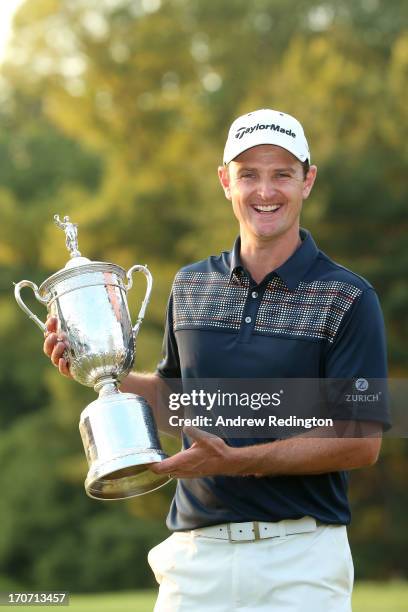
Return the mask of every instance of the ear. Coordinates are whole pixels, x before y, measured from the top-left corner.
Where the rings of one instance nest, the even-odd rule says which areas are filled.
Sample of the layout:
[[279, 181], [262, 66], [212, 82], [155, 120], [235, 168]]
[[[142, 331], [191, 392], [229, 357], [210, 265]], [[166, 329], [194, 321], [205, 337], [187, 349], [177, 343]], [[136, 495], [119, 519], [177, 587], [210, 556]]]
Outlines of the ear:
[[304, 180], [302, 195], [303, 195], [303, 199], [307, 199], [311, 191], [315, 181], [317, 173], [317, 167], [318, 166], [312, 165], [309, 170], [305, 179]]
[[230, 185], [230, 181], [229, 170], [227, 166], [223, 165], [218, 167], [218, 176], [222, 187], [224, 191], [225, 197], [229, 200], [231, 200]]

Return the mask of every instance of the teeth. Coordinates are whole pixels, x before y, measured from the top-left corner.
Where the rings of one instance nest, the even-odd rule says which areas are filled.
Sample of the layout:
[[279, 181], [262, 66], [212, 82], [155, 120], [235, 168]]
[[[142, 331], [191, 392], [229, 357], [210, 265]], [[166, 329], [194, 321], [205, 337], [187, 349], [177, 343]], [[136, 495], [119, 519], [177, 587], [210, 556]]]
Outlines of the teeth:
[[257, 206], [256, 209], [263, 212], [270, 212], [278, 209], [279, 207], [280, 209], [280, 205], [273, 205], [271, 206]]

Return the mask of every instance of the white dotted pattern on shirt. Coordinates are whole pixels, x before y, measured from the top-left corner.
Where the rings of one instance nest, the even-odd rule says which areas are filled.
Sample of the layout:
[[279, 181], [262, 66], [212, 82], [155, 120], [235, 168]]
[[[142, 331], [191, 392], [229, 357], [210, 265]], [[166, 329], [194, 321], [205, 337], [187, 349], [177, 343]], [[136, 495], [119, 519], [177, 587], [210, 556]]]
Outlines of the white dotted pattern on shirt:
[[[323, 281], [301, 282], [295, 290], [290, 291], [280, 277], [274, 277], [267, 286], [258, 311], [254, 331], [265, 335], [283, 335], [295, 337], [308, 337], [312, 339], [325, 339], [332, 342], [346, 313], [362, 292], [358, 287], [339, 281]], [[244, 308], [248, 293], [249, 279], [245, 276], [238, 280], [234, 275], [230, 282], [230, 277], [217, 272], [196, 272], [182, 271], [177, 274], [173, 288], [173, 317], [174, 329], [201, 328], [221, 329], [231, 331], [238, 331], [242, 323]]]

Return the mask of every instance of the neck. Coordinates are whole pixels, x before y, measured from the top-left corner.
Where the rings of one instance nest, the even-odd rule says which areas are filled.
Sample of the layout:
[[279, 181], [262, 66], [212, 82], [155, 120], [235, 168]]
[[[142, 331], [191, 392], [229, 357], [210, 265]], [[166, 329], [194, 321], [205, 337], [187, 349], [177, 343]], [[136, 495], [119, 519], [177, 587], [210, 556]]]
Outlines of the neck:
[[267, 274], [281, 266], [297, 249], [301, 243], [298, 226], [290, 235], [278, 236], [270, 241], [255, 240], [251, 237], [246, 236], [245, 234], [241, 235], [241, 248], [240, 255], [242, 263], [249, 272], [256, 283], [260, 283]]

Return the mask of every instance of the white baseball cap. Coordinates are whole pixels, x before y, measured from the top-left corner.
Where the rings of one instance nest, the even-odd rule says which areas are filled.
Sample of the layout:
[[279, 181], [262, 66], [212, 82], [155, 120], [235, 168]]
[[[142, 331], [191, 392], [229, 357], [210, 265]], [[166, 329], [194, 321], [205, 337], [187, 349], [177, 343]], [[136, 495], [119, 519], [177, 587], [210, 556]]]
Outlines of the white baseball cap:
[[269, 109], [260, 109], [238, 117], [231, 125], [224, 151], [223, 162], [227, 164], [244, 151], [257, 145], [270, 144], [279, 146], [289, 151], [302, 162], [311, 160], [308, 144], [302, 126], [299, 121], [292, 116], [283, 112]]

